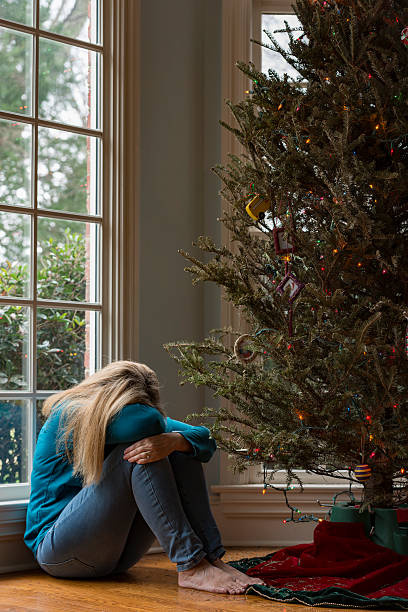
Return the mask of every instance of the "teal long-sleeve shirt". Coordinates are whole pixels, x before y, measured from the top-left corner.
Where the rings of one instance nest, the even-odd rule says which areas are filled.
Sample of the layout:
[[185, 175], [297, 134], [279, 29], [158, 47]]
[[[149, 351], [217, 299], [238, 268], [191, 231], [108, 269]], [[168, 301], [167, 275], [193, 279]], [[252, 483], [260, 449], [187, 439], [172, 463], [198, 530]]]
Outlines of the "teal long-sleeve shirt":
[[[65, 507], [82, 488], [82, 480], [73, 474], [72, 465], [68, 462], [63, 452], [57, 453], [56, 448], [61, 409], [55, 409], [45, 423], [39, 434], [35, 451], [31, 479], [31, 492], [29, 504], [27, 509], [26, 530], [24, 538], [26, 544], [36, 556], [38, 546]], [[209, 461], [216, 449], [216, 444], [207, 428], [202, 426], [193, 426], [161, 415], [158, 410], [150, 406], [139, 404], [129, 404], [124, 407], [108, 426], [106, 433], [105, 448], [105, 457], [116, 443], [132, 443], [147, 437], [169, 432], [178, 432], [192, 445], [192, 454], [201, 462]]]

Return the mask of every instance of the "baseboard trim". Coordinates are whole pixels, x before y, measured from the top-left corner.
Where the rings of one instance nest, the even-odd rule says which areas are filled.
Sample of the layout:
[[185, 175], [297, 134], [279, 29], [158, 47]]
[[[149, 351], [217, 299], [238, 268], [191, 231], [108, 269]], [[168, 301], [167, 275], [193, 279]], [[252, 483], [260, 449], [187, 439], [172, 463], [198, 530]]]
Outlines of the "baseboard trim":
[[3, 574], [16, 572], [27, 571], [35, 569], [39, 569], [39, 566], [35, 560], [34, 559], [32, 563], [21, 564], [17, 564], [12, 566], [0, 566], [0, 575]]
[[255, 547], [260, 546], [270, 546], [272, 549], [310, 542], [313, 540], [313, 532], [318, 520], [327, 519], [327, 508], [323, 508], [317, 503], [318, 499], [328, 502], [332, 502], [333, 496], [345, 490], [345, 482], [327, 483], [305, 483], [303, 493], [298, 485], [288, 493], [290, 503], [301, 511], [301, 514], [313, 515], [317, 521], [293, 522], [283, 522], [291, 516], [291, 510], [286, 506], [283, 493], [268, 488], [266, 495], [262, 494], [263, 484], [215, 485], [211, 487], [211, 495], [212, 509], [225, 546]]
[[162, 553], [164, 552], [163, 548], [159, 545], [153, 545], [148, 551], [146, 554], [153, 554]]

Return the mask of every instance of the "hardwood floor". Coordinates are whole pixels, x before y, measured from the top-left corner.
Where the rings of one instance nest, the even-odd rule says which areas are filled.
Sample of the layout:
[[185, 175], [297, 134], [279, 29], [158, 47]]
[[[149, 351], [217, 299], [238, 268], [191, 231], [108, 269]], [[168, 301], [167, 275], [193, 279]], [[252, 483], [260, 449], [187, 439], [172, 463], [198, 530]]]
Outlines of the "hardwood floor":
[[[301, 612], [317, 610], [317, 608], [306, 608], [297, 605], [285, 606], [252, 595], [226, 595], [214, 594], [178, 587], [176, 570], [164, 554], [152, 554], [146, 556], [133, 568], [127, 572], [110, 579], [82, 580], [61, 580], [49, 576], [41, 570], [36, 570], [0, 576], [0, 612], [9, 612], [153, 612], [157, 611], [210, 612], [239, 612], [255, 610], [260, 611]], [[270, 548], [239, 549], [230, 548], [224, 559], [228, 561], [246, 557], [261, 556], [271, 552]], [[318, 608], [323, 611], [328, 608]]]

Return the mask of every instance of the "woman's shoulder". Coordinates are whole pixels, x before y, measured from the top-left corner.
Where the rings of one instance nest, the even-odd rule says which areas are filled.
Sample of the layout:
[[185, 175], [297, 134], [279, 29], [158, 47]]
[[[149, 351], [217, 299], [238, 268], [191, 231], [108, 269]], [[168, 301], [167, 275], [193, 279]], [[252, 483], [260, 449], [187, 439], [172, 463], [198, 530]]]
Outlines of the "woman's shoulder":
[[154, 416], [159, 415], [163, 418], [162, 413], [155, 407], [150, 405], [139, 403], [131, 403], [125, 405], [118, 414], [127, 414], [135, 416], [138, 415], [142, 416], [146, 415], [150, 415]]

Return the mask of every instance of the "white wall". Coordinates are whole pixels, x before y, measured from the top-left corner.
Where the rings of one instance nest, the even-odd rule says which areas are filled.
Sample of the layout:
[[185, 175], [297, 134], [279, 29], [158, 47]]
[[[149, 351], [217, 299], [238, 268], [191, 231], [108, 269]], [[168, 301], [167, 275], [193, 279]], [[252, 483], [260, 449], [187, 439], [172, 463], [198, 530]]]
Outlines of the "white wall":
[[[220, 161], [220, 132], [221, 16], [221, 2], [217, 0], [143, 0], [141, 16], [141, 169], [140, 226], [139, 245], [135, 247], [135, 259], [139, 267], [140, 298], [138, 358], [155, 369], [163, 386], [162, 394], [165, 407], [169, 415], [182, 420], [188, 413], [197, 411], [212, 400], [203, 389], [197, 390], [190, 386], [180, 387], [176, 365], [162, 347], [163, 343], [175, 340], [201, 340], [210, 328], [220, 327], [219, 289], [212, 287], [192, 286], [190, 275], [183, 270], [187, 262], [176, 252], [181, 248], [194, 252], [191, 243], [200, 235], [209, 234], [218, 239], [220, 231], [216, 219], [220, 213], [219, 183], [209, 168]], [[218, 456], [206, 467], [209, 483], [218, 482]]]

